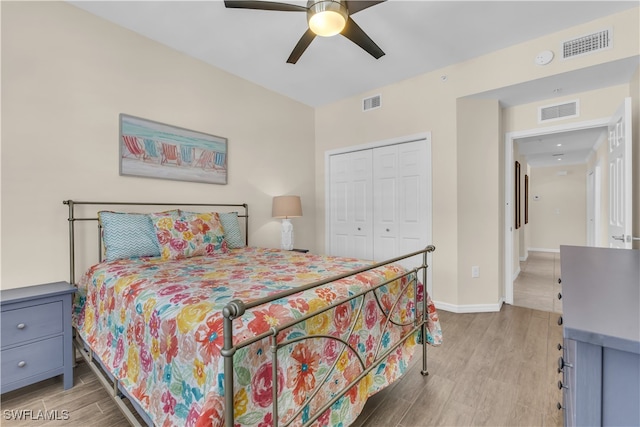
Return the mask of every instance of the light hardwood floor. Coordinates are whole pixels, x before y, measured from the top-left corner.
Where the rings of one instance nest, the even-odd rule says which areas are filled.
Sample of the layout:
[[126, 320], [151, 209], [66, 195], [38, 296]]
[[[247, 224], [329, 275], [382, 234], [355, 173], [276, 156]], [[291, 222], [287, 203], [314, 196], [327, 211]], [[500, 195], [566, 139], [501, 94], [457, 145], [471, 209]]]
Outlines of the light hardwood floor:
[[[401, 427], [438, 425], [443, 426], [562, 426], [562, 411], [556, 410], [556, 403], [562, 398], [556, 384], [559, 378], [556, 369], [559, 352], [556, 347], [562, 337], [561, 327], [557, 325], [557, 314], [515, 306], [504, 305], [500, 312], [461, 314], [439, 311], [445, 341], [440, 347], [429, 347], [428, 368], [430, 375], [424, 377], [420, 374], [421, 364], [415, 357], [411, 368], [401, 380], [371, 398], [354, 426], [359, 427], [368, 426]], [[67, 391], [62, 390], [61, 377], [50, 379], [29, 387], [2, 395], [2, 426], [126, 426], [127, 422], [94, 375], [84, 363], [80, 362], [74, 372], [75, 386]], [[25, 421], [7, 420], [7, 411], [20, 409], [31, 410], [35, 414], [39, 410], [69, 411], [68, 421]]]
[[520, 272], [513, 285], [514, 305], [552, 312], [562, 313], [562, 301], [556, 297], [561, 290], [561, 284], [557, 283], [560, 276], [560, 253], [530, 251], [526, 261], [520, 261]]

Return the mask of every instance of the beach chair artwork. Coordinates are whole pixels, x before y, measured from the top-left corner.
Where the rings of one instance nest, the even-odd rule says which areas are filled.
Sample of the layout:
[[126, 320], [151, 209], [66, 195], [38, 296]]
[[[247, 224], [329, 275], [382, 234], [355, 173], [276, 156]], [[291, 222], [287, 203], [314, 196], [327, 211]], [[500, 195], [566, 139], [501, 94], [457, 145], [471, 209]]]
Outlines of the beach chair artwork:
[[222, 137], [186, 129], [120, 113], [120, 175], [219, 184], [227, 184], [227, 139]]

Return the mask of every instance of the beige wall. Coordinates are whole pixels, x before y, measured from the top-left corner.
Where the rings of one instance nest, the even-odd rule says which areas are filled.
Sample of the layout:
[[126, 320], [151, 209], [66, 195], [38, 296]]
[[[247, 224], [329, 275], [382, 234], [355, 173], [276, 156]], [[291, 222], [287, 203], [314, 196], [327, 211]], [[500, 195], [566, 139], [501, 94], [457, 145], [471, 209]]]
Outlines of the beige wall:
[[[473, 133], [472, 123], [458, 113], [458, 99], [478, 93], [638, 54], [638, 12], [637, 8], [340, 101], [314, 110], [209, 66], [63, 3], [2, 3], [2, 274], [2, 288], [67, 279], [66, 210], [61, 201], [68, 198], [85, 199], [249, 202], [251, 210], [251, 244], [276, 247], [279, 243], [279, 223], [270, 218], [271, 196], [295, 192], [303, 197], [304, 218], [294, 219], [297, 245], [321, 252], [325, 251], [324, 154], [327, 150], [385, 140], [428, 131], [432, 134], [433, 182], [434, 292], [436, 299], [455, 306], [490, 306], [497, 304], [504, 287], [501, 269], [503, 241], [504, 131], [513, 127], [498, 121], [497, 148], [484, 139], [481, 144], [488, 152], [481, 162], [470, 162], [458, 156], [467, 148], [467, 138], [459, 139], [458, 132]], [[118, 176], [117, 115], [122, 112], [229, 138], [229, 185], [221, 186]], [[546, 67], [534, 66], [533, 59], [540, 50], [557, 48], [559, 41], [614, 25], [616, 37], [613, 49], [567, 61], [554, 61]], [[482, 191], [473, 198], [483, 206], [473, 218], [458, 206], [469, 182]], [[383, 108], [362, 113], [362, 97], [382, 93]], [[481, 277], [469, 283], [468, 263], [480, 263]], [[460, 235], [478, 224], [484, 227], [482, 236], [491, 235], [488, 245], [485, 237]], [[31, 267], [34, 258], [39, 262], [37, 269]]]
[[[530, 237], [529, 250], [559, 251], [561, 245], [586, 245], [586, 180], [587, 164], [582, 165], [547, 167], [533, 167], [531, 171], [530, 185], [531, 199], [529, 214]], [[539, 200], [534, 200], [535, 196], [539, 196]], [[561, 174], [566, 171], [566, 175]]]
[[555, 128], [562, 126], [611, 117], [629, 94], [630, 87], [628, 83], [595, 90], [553, 98], [552, 103], [561, 103], [579, 100], [580, 111], [578, 116], [564, 119], [545, 124], [538, 123], [538, 107], [549, 105], [550, 101], [546, 100], [516, 106], [504, 109], [504, 124], [505, 132], [512, 132], [526, 130]]
[[[483, 275], [483, 271], [491, 271], [503, 261], [504, 244], [490, 242], [490, 265], [480, 265], [481, 277], [473, 281], [473, 289], [468, 289], [467, 265], [473, 257], [484, 259], [488, 243], [481, 237], [462, 237], [463, 230], [472, 229], [474, 224], [484, 224], [483, 235], [503, 236], [504, 218], [496, 219], [503, 209], [492, 209], [496, 200], [504, 201], [504, 158], [502, 137], [495, 140], [489, 155], [472, 164], [462, 163], [457, 156], [469, 147], [460, 139], [459, 130], [472, 123], [458, 123], [458, 99], [491, 90], [627, 57], [639, 55], [638, 12], [636, 8], [471, 60], [387, 86], [316, 109], [316, 186], [317, 242], [321, 251], [324, 247], [325, 225], [324, 187], [325, 183], [324, 153], [328, 150], [378, 141], [429, 131], [432, 135], [433, 215], [433, 243], [437, 248], [433, 258], [433, 293], [436, 300], [461, 310], [469, 308], [484, 309], [498, 306], [504, 286], [504, 279], [491, 274]], [[556, 60], [544, 67], [535, 66], [533, 59], [539, 51], [556, 48], [562, 40], [588, 33], [609, 26], [616, 27], [616, 41], [612, 49], [566, 61]], [[460, 207], [459, 189], [470, 181], [474, 177], [474, 187], [482, 190], [476, 199], [487, 205], [472, 219]], [[374, 94], [382, 94], [382, 108], [364, 113], [360, 110], [362, 98]], [[530, 128], [525, 119], [506, 117], [514, 122], [501, 124], [502, 132]], [[621, 90], [627, 94], [629, 88], [622, 85]]]
[[[184, 55], [62, 2], [2, 2], [2, 230], [2, 289], [68, 279], [68, 237], [66, 199], [78, 200], [249, 203], [251, 244], [276, 248], [280, 242], [280, 222], [271, 218], [271, 199], [273, 195], [298, 194], [302, 196], [304, 216], [293, 220], [296, 234], [296, 246], [315, 249], [314, 176], [314, 113], [313, 109]], [[118, 113], [125, 113], [228, 138], [228, 186], [118, 176]]]
[[[503, 268], [503, 260], [495, 255], [500, 252], [501, 220], [504, 215], [500, 196], [502, 192], [487, 192], [485, 187], [499, 188], [500, 169], [498, 164], [502, 145], [496, 142], [501, 140], [500, 118], [501, 110], [498, 101], [465, 98], [458, 100], [457, 113], [457, 163], [458, 171], [475, 171], [478, 175], [471, 173], [460, 173], [457, 181], [458, 229], [458, 305], [492, 304], [496, 302], [500, 296], [500, 288], [478, 286], [478, 282], [499, 283]], [[472, 278], [471, 272], [472, 266], [480, 266], [480, 277]], [[475, 242], [482, 242], [483, 250], [479, 251], [475, 246]], [[477, 171], [478, 165], [482, 165], [482, 171]], [[478, 179], [481, 174], [483, 179]]]

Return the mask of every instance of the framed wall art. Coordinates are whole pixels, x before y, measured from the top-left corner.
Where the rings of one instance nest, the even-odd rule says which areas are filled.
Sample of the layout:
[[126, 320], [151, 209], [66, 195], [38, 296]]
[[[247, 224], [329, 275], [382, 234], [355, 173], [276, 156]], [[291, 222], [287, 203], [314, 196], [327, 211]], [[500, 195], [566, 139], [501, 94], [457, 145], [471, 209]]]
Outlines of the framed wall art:
[[524, 183], [524, 224], [528, 224], [529, 221], [528, 216], [528, 210], [529, 188], [529, 176], [525, 174]]
[[120, 114], [120, 142], [120, 175], [144, 177], [216, 184], [227, 184], [227, 154], [228, 144], [226, 138], [186, 129], [145, 119], [124, 114]]
[[517, 160], [515, 163], [515, 184], [514, 182], [515, 190], [515, 204], [514, 202], [515, 210], [515, 229], [519, 229], [521, 226], [521, 165]]

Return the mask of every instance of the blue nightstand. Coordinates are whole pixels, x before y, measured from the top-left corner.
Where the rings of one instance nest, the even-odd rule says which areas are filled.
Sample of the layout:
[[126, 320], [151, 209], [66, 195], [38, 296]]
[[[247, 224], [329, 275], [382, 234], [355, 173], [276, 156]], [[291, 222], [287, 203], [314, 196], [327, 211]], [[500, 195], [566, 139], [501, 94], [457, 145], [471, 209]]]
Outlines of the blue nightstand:
[[73, 384], [73, 371], [74, 359], [73, 355], [71, 318], [72, 310], [72, 296], [77, 289], [65, 281], [0, 291], [1, 325], [1, 350], [0, 393], [4, 393], [62, 374], [64, 389], [72, 388]]

